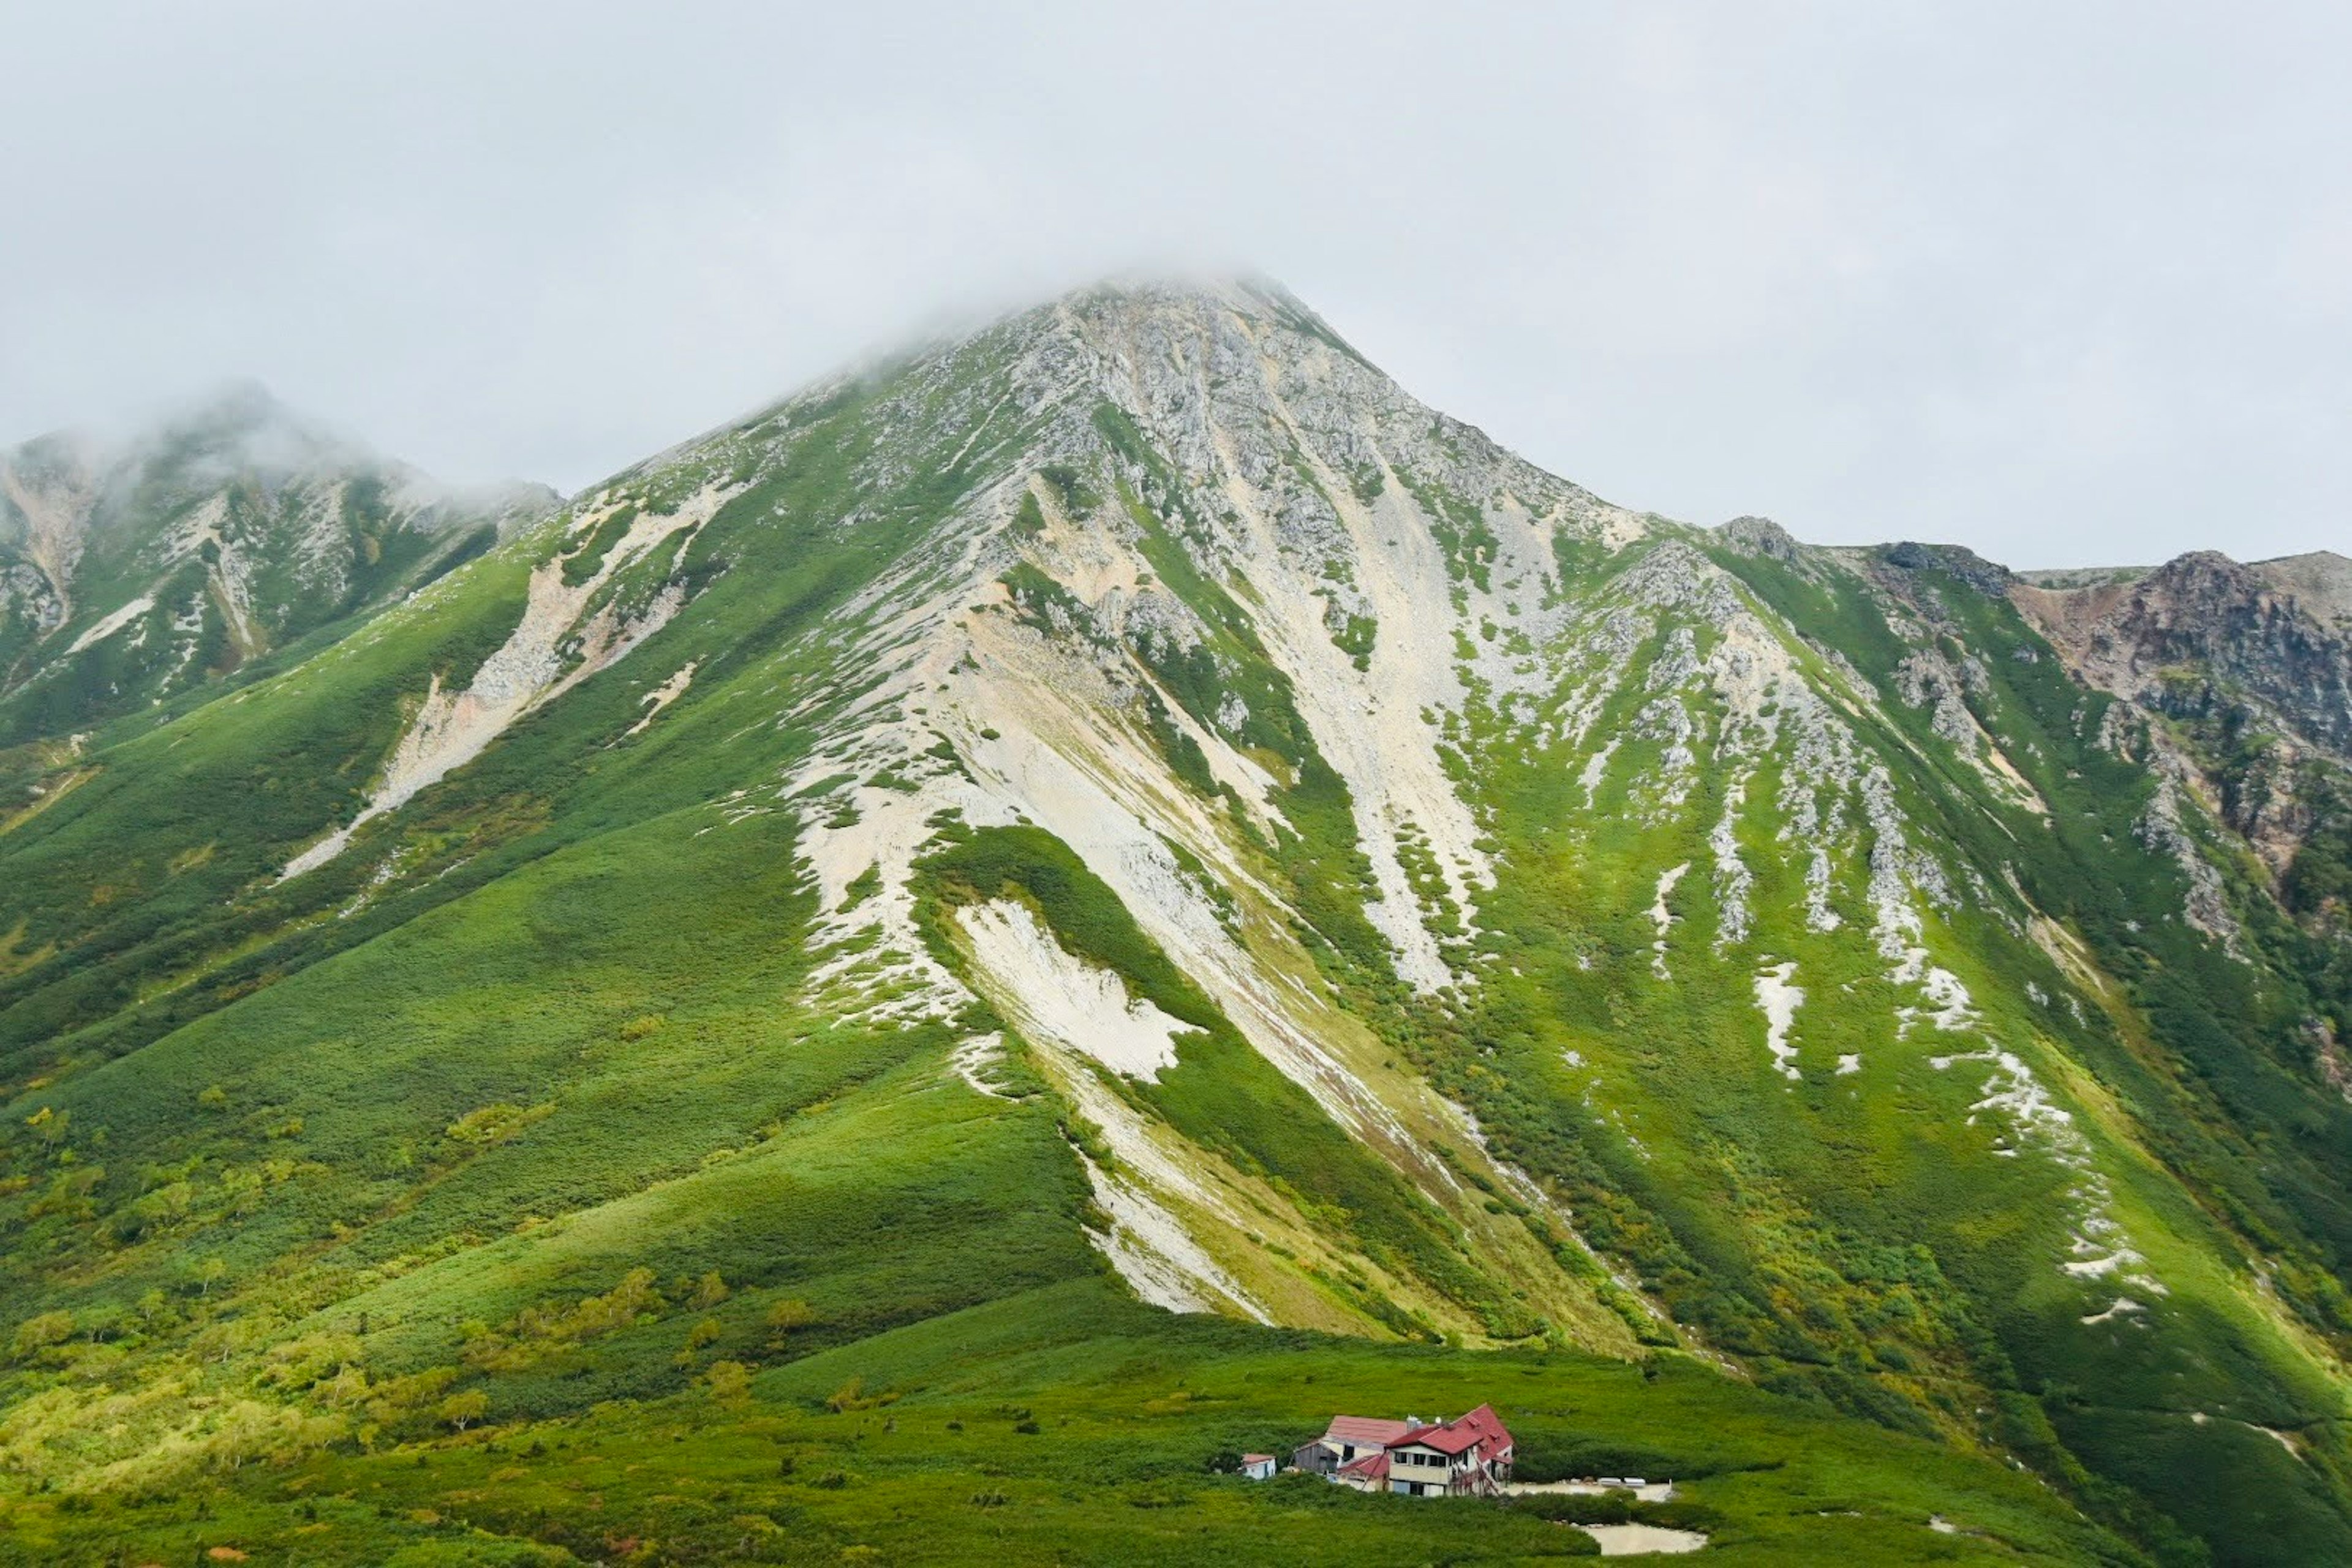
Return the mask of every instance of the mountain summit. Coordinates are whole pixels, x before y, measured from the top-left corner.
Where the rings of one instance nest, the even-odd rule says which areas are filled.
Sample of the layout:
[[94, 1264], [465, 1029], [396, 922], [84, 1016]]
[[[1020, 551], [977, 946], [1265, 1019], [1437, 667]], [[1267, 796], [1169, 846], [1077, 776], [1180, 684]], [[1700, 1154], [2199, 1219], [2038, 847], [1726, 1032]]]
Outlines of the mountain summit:
[[[2184, 560], [2146, 576], [2035, 581], [1943, 546], [1816, 550], [1760, 518], [1703, 530], [1608, 503], [1412, 399], [1280, 289], [1236, 283], [1088, 289], [875, 372], [835, 379], [503, 527], [325, 511], [311, 480], [237, 477], [215, 492], [23, 450], [7, 458], [20, 560], [0, 882], [0, 1219], [17, 1342], [0, 1431], [26, 1526], [60, 1543], [150, 1498], [216, 1484], [265, 1531], [290, 1531], [297, 1494], [399, 1497], [435, 1524], [339, 1537], [356, 1562], [454, 1518], [557, 1562], [622, 1550], [525, 1503], [571, 1440], [622, 1450], [672, 1425], [709, 1472], [657, 1496], [614, 1470], [600, 1538], [756, 1552], [919, 1542], [939, 1482], [881, 1524], [868, 1499], [931, 1466], [1035, 1553], [1080, 1539], [1130, 1558], [1169, 1507], [1194, 1553], [1259, 1550], [1328, 1514], [1302, 1552], [1525, 1555], [1526, 1511], [1463, 1512], [1446, 1546], [1373, 1512], [1299, 1509], [1171, 1479], [1345, 1408], [1496, 1406], [1545, 1468], [1685, 1477], [1696, 1520], [1781, 1561], [2313, 1562], [2352, 1558], [2352, 1473], [2339, 1356], [2352, 1346], [2352, 942], [2342, 563]], [[250, 641], [287, 653], [218, 688], [75, 664], [182, 605], [304, 602], [228, 590], [231, 534], [180, 551], [210, 508], [298, 529], [278, 560], [394, 561]], [[159, 519], [114, 547], [110, 607], [57, 562], [115, 515]], [[1135, 1497], [1063, 1496], [1005, 1506], [1058, 1463]], [[445, 1498], [417, 1478], [427, 1458], [469, 1477]]]

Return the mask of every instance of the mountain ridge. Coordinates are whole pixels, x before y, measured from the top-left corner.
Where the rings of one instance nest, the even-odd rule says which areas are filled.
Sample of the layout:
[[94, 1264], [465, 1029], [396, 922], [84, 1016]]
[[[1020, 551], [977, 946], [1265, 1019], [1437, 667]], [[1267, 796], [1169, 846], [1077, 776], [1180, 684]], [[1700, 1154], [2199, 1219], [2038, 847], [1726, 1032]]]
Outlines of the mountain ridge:
[[18, 742], [42, 728], [55, 734], [205, 686], [279, 644], [428, 580], [559, 499], [543, 488], [517, 485], [451, 489], [303, 420], [255, 382], [231, 382], [139, 434], [117, 438], [59, 431], [0, 452], [0, 742]]

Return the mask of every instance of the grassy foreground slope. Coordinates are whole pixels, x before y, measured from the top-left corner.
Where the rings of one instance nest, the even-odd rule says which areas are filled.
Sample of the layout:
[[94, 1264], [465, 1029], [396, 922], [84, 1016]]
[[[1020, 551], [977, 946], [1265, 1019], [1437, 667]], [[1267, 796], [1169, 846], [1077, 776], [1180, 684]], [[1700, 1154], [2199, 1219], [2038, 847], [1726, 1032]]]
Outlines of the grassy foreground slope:
[[13, 752], [24, 808], [0, 820], [0, 1549], [33, 1561], [169, 1561], [218, 1546], [282, 1562], [1510, 1560], [1584, 1551], [1539, 1505], [1438, 1507], [1212, 1475], [1223, 1455], [1301, 1441], [1334, 1410], [1428, 1415], [1492, 1400], [1520, 1434], [1528, 1471], [1670, 1474], [1725, 1562], [2319, 1562], [2347, 1556], [2342, 1116], [2285, 1047], [2310, 985], [2242, 887], [2239, 945], [2174, 919], [2189, 870], [2138, 829], [2155, 787], [2008, 614], [1928, 574], [1892, 574], [1622, 513], [1410, 401], [1286, 297], [1239, 290], [1087, 295], [766, 411], [634, 469], [344, 636], [227, 692]]
[[166, 1561], [228, 1543], [261, 1561], [399, 1563], [603, 1561], [1210, 1563], [1233, 1561], [1513, 1562], [1588, 1554], [1591, 1542], [1545, 1518], [1543, 1509], [1361, 1497], [1301, 1479], [1258, 1485], [1206, 1471], [1207, 1459], [1318, 1427], [1331, 1407], [1436, 1408], [1473, 1384], [1507, 1404], [1531, 1468], [1673, 1474], [1683, 1498], [1642, 1516], [1710, 1532], [1709, 1559], [1733, 1564], [2115, 1561], [2116, 1542], [2057, 1508], [2032, 1479], [1753, 1392], [1686, 1363], [1641, 1368], [1570, 1354], [1384, 1347], [1152, 1312], [1096, 1279], [1031, 1292], [795, 1360], [739, 1385], [720, 1379], [641, 1404], [597, 1405], [571, 1418], [474, 1427], [463, 1436], [249, 1468], [192, 1498], [141, 1499], [100, 1513], [35, 1504], [11, 1515], [23, 1552], [107, 1551], [117, 1542]]

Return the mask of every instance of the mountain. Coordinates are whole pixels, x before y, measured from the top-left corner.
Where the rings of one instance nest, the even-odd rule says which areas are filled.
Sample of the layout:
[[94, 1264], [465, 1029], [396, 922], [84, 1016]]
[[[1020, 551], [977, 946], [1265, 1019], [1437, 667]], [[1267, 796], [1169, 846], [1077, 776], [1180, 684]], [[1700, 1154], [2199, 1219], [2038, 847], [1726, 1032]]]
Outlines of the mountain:
[[207, 687], [257, 658], [430, 581], [494, 542], [499, 531], [554, 509], [554, 494], [526, 485], [465, 496], [303, 423], [257, 385], [230, 385], [136, 439], [119, 442], [60, 432], [0, 453], [0, 747], [57, 734]]
[[2329, 551], [2242, 565], [2212, 552], [2186, 555], [2157, 571], [2082, 584], [2042, 576], [2016, 583], [2011, 595], [2084, 683], [2167, 721], [2153, 734], [2167, 771], [2186, 781], [2261, 859], [2292, 910], [2341, 938], [2352, 846], [2346, 837], [2352, 782], [2352, 561]]
[[[1745, 1562], [2305, 1563], [2351, 1560], [2352, 1136], [2340, 560], [2024, 579], [1950, 546], [1815, 549], [1759, 518], [1704, 529], [1609, 504], [1413, 400], [1280, 289], [1237, 283], [1096, 289], [799, 395], [626, 470], [397, 598], [369, 592], [247, 679], [33, 731], [0, 845], [0, 1298], [15, 1355], [0, 1383], [0, 1507], [27, 1552], [268, 1551], [311, 1562], [1488, 1560], [1573, 1552], [1615, 1499], [1428, 1509], [1209, 1473], [1222, 1456], [1304, 1442], [1331, 1415], [1499, 1409], [1528, 1476], [1674, 1476], [1676, 1500], [1641, 1510]], [[52, 638], [97, 609], [50, 577]]]

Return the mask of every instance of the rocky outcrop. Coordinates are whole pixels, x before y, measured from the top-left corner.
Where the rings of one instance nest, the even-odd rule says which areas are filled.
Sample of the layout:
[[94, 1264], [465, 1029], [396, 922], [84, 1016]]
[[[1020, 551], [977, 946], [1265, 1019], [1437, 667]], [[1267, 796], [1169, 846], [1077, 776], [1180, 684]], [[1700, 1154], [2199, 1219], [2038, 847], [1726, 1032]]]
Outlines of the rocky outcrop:
[[2008, 595], [2085, 684], [2173, 721], [2189, 742], [2201, 792], [2275, 873], [2284, 877], [2319, 824], [2313, 799], [2313, 773], [2352, 769], [2352, 560], [2325, 552], [2243, 565], [2215, 552], [2198, 552], [2137, 574], [2046, 574], [2011, 583]]
[[2133, 581], [2062, 590], [2016, 581], [2008, 593], [2087, 684], [2180, 717], [2212, 717], [2235, 705], [2305, 746], [2352, 763], [2352, 561], [2326, 552], [2246, 566], [2213, 551], [2189, 553]]
[[1746, 514], [1720, 525], [1716, 532], [1725, 546], [1742, 553], [1794, 564], [1799, 561], [1801, 546], [1784, 527], [1769, 519]]
[[1948, 574], [1989, 596], [2000, 596], [2015, 579], [2009, 568], [1988, 560], [1964, 546], [1902, 542], [1887, 546], [1879, 553], [1883, 563], [1906, 573], [1937, 571]]

